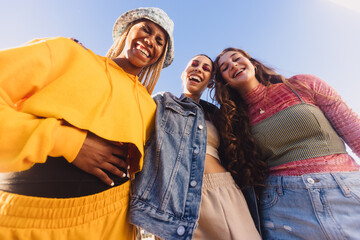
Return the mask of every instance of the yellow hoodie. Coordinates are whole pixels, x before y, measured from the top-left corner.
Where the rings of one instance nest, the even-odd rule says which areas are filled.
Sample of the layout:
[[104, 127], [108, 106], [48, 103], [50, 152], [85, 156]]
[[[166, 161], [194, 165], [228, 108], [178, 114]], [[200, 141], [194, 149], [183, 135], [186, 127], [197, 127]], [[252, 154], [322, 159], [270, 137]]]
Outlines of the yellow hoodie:
[[0, 51], [0, 172], [19, 171], [29, 169], [34, 163], [42, 163], [46, 161], [47, 156], [63, 156], [70, 162], [75, 159], [85, 139], [87, 130], [107, 140], [130, 143], [134, 145], [136, 160], [131, 164], [132, 172], [138, 171], [142, 168], [143, 148], [144, 144], [153, 129], [154, 122], [155, 104], [147, 90], [142, 86], [137, 77], [126, 73], [112, 60], [95, 54], [91, 51], [85, 49], [69, 39], [60, 37], [35, 40], [21, 47]]

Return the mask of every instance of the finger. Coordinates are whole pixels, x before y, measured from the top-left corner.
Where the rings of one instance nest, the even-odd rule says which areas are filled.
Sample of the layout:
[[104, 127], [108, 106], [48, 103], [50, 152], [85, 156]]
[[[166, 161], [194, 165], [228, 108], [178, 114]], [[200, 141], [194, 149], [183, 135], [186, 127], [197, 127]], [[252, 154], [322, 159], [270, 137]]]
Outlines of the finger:
[[87, 49], [82, 43], [79, 43], [86, 51]]
[[110, 186], [114, 186], [114, 182], [105, 172], [98, 168], [97, 168], [90, 174], [92, 174], [100, 179], [101, 181]]
[[104, 162], [101, 167], [101, 169], [105, 170], [109, 172], [122, 178], [126, 177], [127, 175], [126, 168], [123, 170], [120, 169], [114, 165], [108, 162]]
[[108, 161], [109, 162], [114, 165], [121, 168], [126, 169], [128, 168], [128, 163], [126, 161], [126, 157], [122, 156], [117, 156], [119, 155], [112, 154], [112, 157], [109, 158]]
[[80, 42], [76, 39], [72, 37], [69, 39], [72, 40], [76, 42], [77, 43], [78, 43]]
[[128, 147], [124, 145], [121, 146], [117, 145], [112, 145], [111, 150], [112, 154], [114, 154], [114, 155], [124, 158], [125, 160], [128, 152]]
[[85, 49], [87, 50], [87, 48], [80, 42], [78, 42], [80, 41], [72, 37], [69, 39], [72, 40], [77, 43]]

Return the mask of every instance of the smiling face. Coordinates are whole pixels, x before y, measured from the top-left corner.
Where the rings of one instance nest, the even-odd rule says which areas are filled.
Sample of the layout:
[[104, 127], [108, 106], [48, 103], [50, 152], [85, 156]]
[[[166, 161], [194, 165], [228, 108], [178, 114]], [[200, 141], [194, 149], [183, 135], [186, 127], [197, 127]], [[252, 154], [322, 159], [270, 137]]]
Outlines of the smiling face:
[[211, 60], [206, 56], [202, 55], [198, 55], [191, 59], [187, 65], [182, 75], [183, 81], [185, 88], [184, 93], [188, 96], [192, 98], [197, 101], [199, 101], [202, 93], [206, 89], [209, 84], [213, 74], [213, 65]]
[[143, 19], [134, 24], [129, 31], [127, 35], [125, 46], [123, 50], [119, 56], [119, 58], [127, 59], [128, 63], [125, 67], [128, 71], [126, 72], [132, 73], [136, 75], [141, 71], [141, 69], [155, 63], [160, 57], [164, 51], [167, 41], [167, 34], [165, 30], [160, 27], [160, 26], [149, 20]]
[[241, 53], [237, 51], [228, 51], [221, 56], [218, 61], [219, 70], [223, 78], [230, 86], [236, 90], [241, 94], [245, 94], [249, 91], [256, 87], [259, 83], [255, 76], [255, 70], [254, 66], [247, 57], [246, 57]]

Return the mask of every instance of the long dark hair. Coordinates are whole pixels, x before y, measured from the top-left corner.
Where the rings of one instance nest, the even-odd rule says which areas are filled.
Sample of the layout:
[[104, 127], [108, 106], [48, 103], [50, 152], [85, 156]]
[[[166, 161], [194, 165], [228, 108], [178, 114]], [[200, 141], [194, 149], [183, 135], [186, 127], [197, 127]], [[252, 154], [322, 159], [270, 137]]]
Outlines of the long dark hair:
[[231, 173], [237, 184], [242, 188], [249, 186], [262, 186], [268, 175], [268, 169], [266, 163], [261, 159], [261, 155], [251, 132], [251, 127], [249, 117], [247, 104], [239, 93], [227, 84], [221, 74], [219, 67], [219, 60], [226, 52], [233, 51], [241, 53], [244, 57], [248, 58], [255, 68], [255, 76], [259, 82], [266, 86], [286, 81], [284, 77], [276, 73], [273, 69], [266, 66], [257, 60], [252, 58], [248, 53], [240, 49], [234, 48], [226, 48], [218, 55], [214, 62], [216, 71], [215, 76], [215, 98], [220, 106], [220, 113], [217, 120], [221, 142], [221, 146], [219, 152], [224, 165]]

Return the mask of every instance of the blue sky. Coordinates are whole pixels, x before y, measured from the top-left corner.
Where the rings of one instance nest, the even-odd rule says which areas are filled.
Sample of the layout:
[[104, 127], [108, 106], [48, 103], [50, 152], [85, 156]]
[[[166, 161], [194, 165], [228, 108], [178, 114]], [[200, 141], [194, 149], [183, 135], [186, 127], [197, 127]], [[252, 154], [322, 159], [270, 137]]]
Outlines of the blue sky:
[[[98, 54], [105, 55], [112, 42], [112, 28], [116, 19], [125, 11], [142, 6], [153, 6], [163, 8], [174, 21], [175, 57], [173, 64], [163, 71], [154, 92], [169, 91], [179, 96], [182, 91], [180, 76], [190, 58], [199, 53], [204, 53], [213, 58], [225, 48], [231, 46], [242, 48], [259, 60], [276, 69], [280, 73], [287, 77], [297, 74], [314, 74], [325, 80], [337, 90], [355, 112], [360, 113], [360, 78], [358, 73], [360, 64], [360, 0], [223, 0], [219, 1], [199, 0], [60, 0], [0, 0], [0, 49], [14, 47], [36, 38], [59, 36], [74, 37], [80, 40], [84, 45]], [[208, 93], [202, 97], [209, 101]]]

